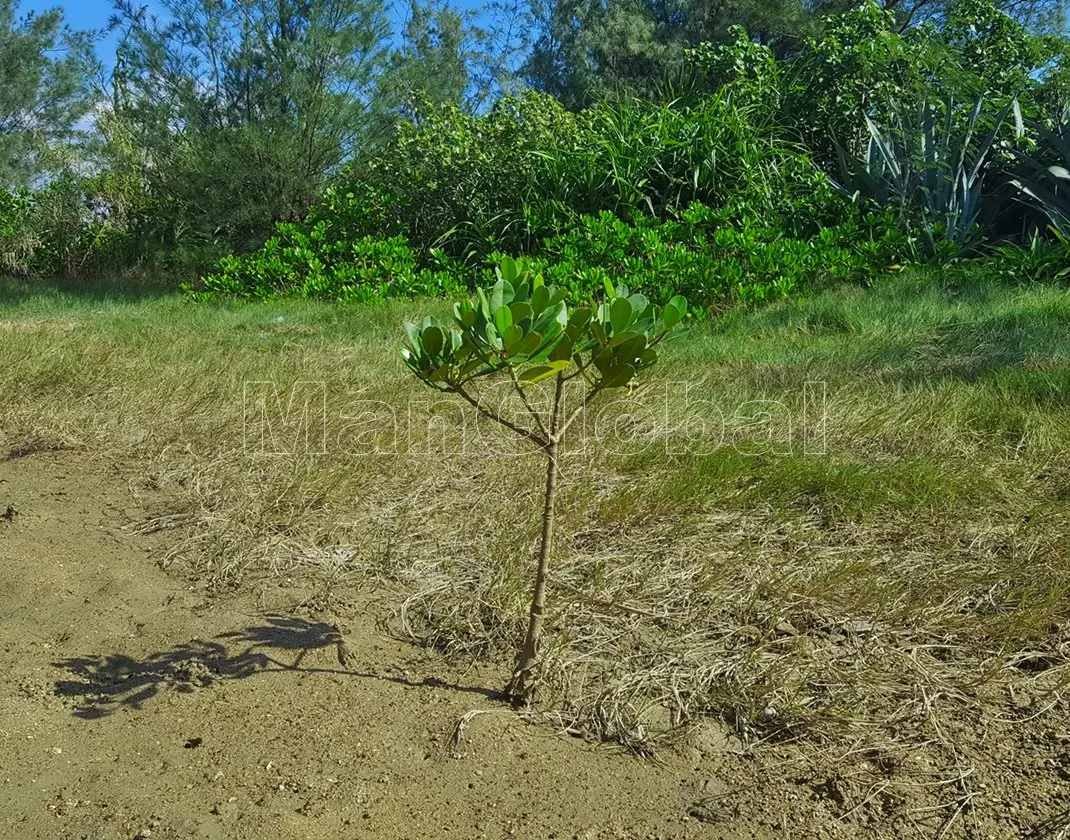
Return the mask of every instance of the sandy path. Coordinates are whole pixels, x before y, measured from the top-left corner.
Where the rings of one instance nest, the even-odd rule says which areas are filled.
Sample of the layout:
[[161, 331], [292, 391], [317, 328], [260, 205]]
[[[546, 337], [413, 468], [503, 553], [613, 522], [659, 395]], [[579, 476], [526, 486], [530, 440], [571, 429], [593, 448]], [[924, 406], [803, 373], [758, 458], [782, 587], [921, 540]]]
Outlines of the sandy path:
[[[113, 838], [724, 837], [763, 836], [755, 826], [716, 824], [687, 816], [696, 798], [724, 786], [704, 773], [698, 750], [656, 765], [556, 735], [549, 728], [527, 724], [485, 694], [498, 675], [454, 674], [440, 659], [384, 635], [365, 611], [351, 627], [356, 674], [340, 669], [328, 625], [291, 609], [304, 593], [285, 590], [213, 601], [160, 569], [156, 562], [168, 534], [138, 535], [123, 527], [146, 517], [119, 476], [75, 453], [41, 453], [0, 462], [0, 514], [15, 510], [0, 522], [0, 805], [0, 836], [14, 838]], [[459, 718], [475, 710], [489, 712], [472, 717], [458, 752], [449, 743]]]

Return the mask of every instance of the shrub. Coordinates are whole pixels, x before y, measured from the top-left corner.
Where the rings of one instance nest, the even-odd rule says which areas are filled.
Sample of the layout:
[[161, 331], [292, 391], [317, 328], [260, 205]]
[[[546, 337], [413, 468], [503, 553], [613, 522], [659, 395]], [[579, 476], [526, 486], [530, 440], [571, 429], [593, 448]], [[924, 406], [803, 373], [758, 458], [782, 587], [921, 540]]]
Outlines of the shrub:
[[33, 255], [39, 246], [40, 240], [36, 225], [30, 224], [32, 204], [28, 195], [24, 192], [16, 193], [0, 189], [0, 270], [7, 274], [22, 275], [29, 273], [33, 260]]
[[679, 291], [702, 308], [723, 306], [735, 300], [749, 303], [782, 297], [815, 283], [866, 279], [905, 256], [906, 242], [887, 217], [872, 217], [823, 229], [811, 238], [793, 238], [752, 218], [738, 221], [733, 210], [717, 211], [695, 202], [676, 221], [662, 222], [645, 218], [629, 224], [607, 212], [582, 218], [570, 232], [549, 239], [533, 262], [551, 281], [568, 290], [575, 300], [595, 295], [605, 282], [624, 282], [658, 302], [665, 302]]
[[[568, 232], [549, 237], [534, 248], [529, 263], [578, 303], [599, 295], [607, 283], [624, 283], [662, 304], [680, 290], [701, 308], [721, 308], [733, 301], [754, 302], [785, 296], [814, 283], [866, 279], [906, 255], [907, 241], [892, 224], [892, 217], [873, 216], [823, 229], [811, 238], [790, 237], [731, 208], [717, 211], [696, 202], [671, 222], [642, 216], [628, 223], [608, 211], [579, 217]], [[423, 264], [404, 237], [341, 239], [324, 220], [313, 226], [280, 225], [278, 234], [253, 256], [225, 258], [196, 294], [203, 298], [219, 294], [249, 300], [286, 296], [365, 301], [450, 293], [474, 286], [489, 273], [434, 250]], [[504, 255], [492, 252], [487, 261], [495, 266]]]
[[309, 225], [327, 220], [339, 236], [405, 236], [421, 256], [435, 249], [477, 266], [491, 253], [505, 251], [532, 252], [543, 239], [569, 229], [579, 216], [608, 210], [625, 220], [676, 215], [695, 200], [714, 207], [733, 206], [769, 216], [769, 224], [786, 224], [796, 232], [840, 221], [845, 205], [806, 155], [753, 124], [754, 111], [726, 96], [705, 96], [694, 102], [645, 102], [631, 99], [602, 103], [578, 114], [569, 114], [551, 97], [533, 93], [502, 99], [488, 114], [470, 117], [451, 104], [425, 108], [416, 122], [402, 127], [397, 138], [379, 153], [353, 166], [310, 214]]
[[[459, 396], [484, 416], [526, 439], [546, 456], [546, 480], [542, 503], [542, 526], [527, 630], [505, 695], [516, 704], [530, 701], [535, 687], [552, 546], [559, 453], [563, 454], [568, 430], [593, 400], [606, 391], [625, 388], [658, 361], [658, 345], [675, 334], [687, 313], [687, 301], [674, 295], [663, 309], [653, 305], [641, 294], [632, 294], [626, 286], [605, 285], [606, 299], [596, 307], [568, 307], [564, 290], [549, 286], [528, 264], [505, 257], [496, 271], [498, 280], [488, 294], [480, 290], [476, 301], [464, 300], [456, 303], [451, 321], [445, 325], [427, 317], [421, 325], [409, 324], [402, 355], [411, 372], [429, 388]], [[486, 399], [477, 387], [495, 376], [511, 383], [527, 416], [513, 420], [502, 405]], [[527, 393], [544, 379], [554, 385], [548, 414], [537, 410]], [[570, 404], [574, 381], [582, 396]]]
[[170, 256], [177, 252], [175, 240], [163, 241], [156, 235], [164, 208], [153, 202], [139, 190], [108, 172], [87, 178], [66, 170], [39, 189], [14, 193], [0, 191], [0, 270], [10, 274], [73, 278], [114, 273], [160, 253]]
[[550, 96], [532, 93], [502, 98], [486, 115], [468, 115], [454, 104], [425, 105], [414, 122], [401, 124], [398, 135], [383, 150], [352, 165], [309, 217], [313, 224], [326, 220], [341, 236], [406, 236], [413, 248], [424, 255], [436, 248], [451, 256], [477, 263], [489, 252], [497, 249], [524, 250], [547, 231], [532, 229], [524, 209], [545, 194], [545, 159], [576, 140], [578, 120]]
[[263, 300], [279, 297], [295, 297], [370, 302], [391, 298], [452, 293], [466, 288], [464, 271], [444, 259], [438, 268], [419, 268], [413, 251], [403, 236], [384, 238], [365, 236], [351, 240], [335, 236], [326, 222], [320, 221], [307, 230], [296, 224], [279, 224], [275, 235], [257, 252], [246, 257], [226, 256], [220, 262], [217, 271], [205, 277], [199, 289], [187, 284], [183, 289], [201, 301], [219, 295], [248, 300]]
[[1010, 184], [1019, 191], [1022, 198], [1046, 217], [1052, 229], [1064, 243], [1070, 240], [1070, 160], [1070, 128], [1062, 126], [1056, 131], [1049, 131], [1040, 126], [1041, 147], [1038, 154], [1033, 155], [1022, 153], [1018, 156], [1019, 174]]
[[[870, 136], [864, 156], [853, 158], [838, 145], [843, 191], [895, 212], [900, 228], [918, 232], [927, 256], [957, 256], [979, 243], [983, 233], [977, 226], [986, 203], [985, 181], [995, 141], [1008, 115], [1014, 110], [1021, 124], [1017, 101], [1013, 100], [995, 115], [982, 122], [984, 99], [977, 100], [961, 130], [957, 125], [961, 110], [950, 99], [940, 104], [923, 103], [918, 114], [897, 110], [891, 130], [881, 131], [868, 116], [864, 119]], [[987, 121], [992, 127], [982, 135], [979, 127]]]
[[1025, 283], [1046, 283], [1059, 281], [1070, 277], [1070, 240], [1060, 238], [1055, 241], [1046, 241], [1035, 234], [1026, 245], [1010, 244], [995, 248], [993, 252], [995, 259], [991, 261], [990, 269], [995, 275], [1012, 282]]

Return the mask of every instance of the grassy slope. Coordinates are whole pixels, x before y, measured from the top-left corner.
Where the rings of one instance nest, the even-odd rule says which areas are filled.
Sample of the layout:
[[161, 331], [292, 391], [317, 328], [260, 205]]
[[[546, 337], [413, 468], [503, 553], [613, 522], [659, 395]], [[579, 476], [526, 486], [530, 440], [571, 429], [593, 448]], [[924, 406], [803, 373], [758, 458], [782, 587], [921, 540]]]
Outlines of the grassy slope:
[[[1064, 289], [999, 285], [960, 273], [932, 272], [889, 277], [873, 290], [842, 288], [694, 327], [671, 351], [631, 416], [613, 404], [588, 418], [583, 446], [567, 459], [554, 582], [555, 638], [547, 654], [545, 704], [571, 723], [634, 743], [699, 710], [723, 714], [746, 732], [860, 737], [884, 746], [932, 740], [944, 715], [997, 713], [1013, 684], [1015, 701], [1042, 706], [1068, 673], [1070, 602], [1070, 295]], [[8, 287], [0, 302], [0, 443], [8, 447], [63, 445], [121, 454], [152, 480], [186, 499], [178, 515], [190, 523], [173, 554], [219, 586], [271, 571], [299, 571], [329, 586], [369, 576], [399, 585], [397, 627], [457, 653], [506, 656], [524, 618], [526, 567], [538, 523], [529, 491], [538, 486], [540, 463], [494, 433], [416, 389], [394, 354], [402, 320], [423, 310], [418, 304], [353, 309], [310, 303], [201, 308], [167, 297], [107, 299], [96, 294]], [[326, 382], [327, 455], [243, 453], [243, 383], [267, 379], [286, 389], [298, 379]], [[805, 382], [825, 383], [824, 415], [814, 394]], [[399, 434], [383, 433], [392, 408]]]

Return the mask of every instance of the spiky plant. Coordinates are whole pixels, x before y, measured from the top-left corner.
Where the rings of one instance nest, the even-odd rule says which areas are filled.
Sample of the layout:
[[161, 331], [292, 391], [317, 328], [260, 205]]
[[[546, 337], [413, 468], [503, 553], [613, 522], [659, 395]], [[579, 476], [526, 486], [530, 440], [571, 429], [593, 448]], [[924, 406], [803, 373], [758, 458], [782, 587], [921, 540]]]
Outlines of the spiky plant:
[[[1022, 172], [1011, 183], [1027, 201], [1045, 214], [1052, 228], [1063, 242], [1070, 242], [1070, 125], [1053, 132], [1037, 125], [1041, 148], [1046, 152], [1045, 157], [1020, 153], [1017, 158], [1021, 165]], [[1050, 159], [1058, 160], [1058, 163], [1047, 163]]]
[[841, 176], [839, 187], [847, 195], [858, 195], [881, 206], [895, 208], [903, 222], [917, 221], [929, 252], [934, 254], [940, 241], [957, 254], [975, 244], [978, 223], [984, 202], [984, 180], [990, 155], [1002, 127], [1011, 111], [1015, 114], [1015, 134], [1021, 136], [1023, 129], [1018, 101], [1012, 100], [996, 114], [987, 133], [977, 142], [976, 137], [985, 100], [977, 99], [962, 128], [956, 127], [954, 102], [942, 102], [943, 118], [939, 120], [936, 105], [926, 101], [915, 120], [900, 116], [890, 130], [882, 130], [867, 115], [866, 122], [869, 138], [864, 156], [852, 158], [837, 144]]

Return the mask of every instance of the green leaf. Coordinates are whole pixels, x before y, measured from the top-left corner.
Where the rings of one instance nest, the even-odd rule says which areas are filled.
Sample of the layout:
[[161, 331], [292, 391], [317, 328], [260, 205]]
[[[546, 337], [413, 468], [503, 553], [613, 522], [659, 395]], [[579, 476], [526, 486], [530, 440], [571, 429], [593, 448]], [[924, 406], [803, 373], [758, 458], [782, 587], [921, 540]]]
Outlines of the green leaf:
[[614, 333], [620, 332], [626, 329], [630, 322], [632, 317], [632, 306], [627, 298], [619, 297], [613, 300], [610, 310], [610, 322], [613, 329]]
[[500, 261], [498, 272], [500, 279], [513, 285], [519, 274], [519, 270], [516, 262], [511, 256], [506, 256]]
[[514, 324], [531, 317], [532, 313], [532, 306], [525, 302], [514, 302], [509, 306], [512, 316], [512, 320]]
[[534, 313], [537, 315], [543, 311], [549, 303], [550, 297], [550, 292], [548, 288], [543, 285], [540, 285], [535, 287], [532, 293], [530, 303]]
[[641, 339], [645, 345], [645, 337], [633, 330], [626, 330], [617, 334], [609, 341], [607, 346], [611, 348], [619, 347], [627, 342], [630, 342], [636, 339]]
[[645, 336], [632, 333], [616, 350], [617, 357], [625, 361], [631, 361], [637, 359], [646, 348], [646, 340]]
[[649, 305], [649, 300], [642, 294], [637, 293], [629, 296], [628, 300], [631, 305], [634, 314], [637, 316], [643, 313]]
[[443, 348], [445, 341], [445, 336], [441, 328], [435, 325], [431, 325], [424, 328], [421, 334], [422, 344], [427, 355], [433, 357], [438, 355]]
[[571, 329], [581, 330], [587, 325], [591, 318], [591, 313], [590, 309], [584, 307], [580, 307], [572, 310], [568, 319], [567, 326]]
[[601, 383], [603, 388], [613, 388], [626, 386], [635, 375], [635, 369], [631, 364], [623, 363], [612, 368], [603, 374]]
[[489, 309], [488, 318], [496, 317], [497, 312], [507, 301], [511, 301], [513, 294], [513, 290], [512, 286], [503, 280], [499, 280], [492, 288], [489, 300]]
[[504, 344], [508, 347], [517, 343], [524, 337], [524, 330], [519, 326], [515, 324], [509, 326], [501, 333]]
[[573, 350], [573, 342], [565, 335], [554, 347], [548, 357], [551, 362], [563, 361], [567, 361], [572, 358]]
[[672, 298], [666, 305], [664, 310], [663, 321], [666, 329], [670, 329], [680, 323], [686, 314], [687, 310], [687, 304], [686, 300], [683, 296], [677, 295]]
[[528, 385], [536, 383], [565, 370], [570, 364], [570, 360], [560, 360], [538, 365], [529, 368], [525, 370], [518, 375], [518, 380], [523, 384]]
[[448, 378], [449, 370], [449, 364], [438, 367], [429, 373], [426, 378], [428, 382], [440, 382], [444, 381]]
[[527, 356], [535, 352], [539, 347], [543, 340], [542, 334], [535, 332], [530, 332], [525, 335], [518, 341], [508, 348], [510, 355], [515, 356]]
[[470, 329], [475, 326], [478, 320], [478, 316], [476, 312], [470, 308], [468, 309], [462, 310], [458, 313], [457, 318], [458, 322], [466, 329]]
[[609, 349], [601, 348], [593, 354], [592, 359], [594, 366], [604, 375], [610, 370], [613, 365], [614, 359], [614, 354]]
[[495, 325], [498, 331], [503, 337], [506, 332], [513, 324], [512, 313], [508, 306], [503, 305], [495, 310], [494, 317]]
[[567, 324], [568, 313], [566, 304], [562, 301], [552, 306], [547, 307], [534, 322], [533, 329], [547, 335], [558, 332], [564, 328]]

